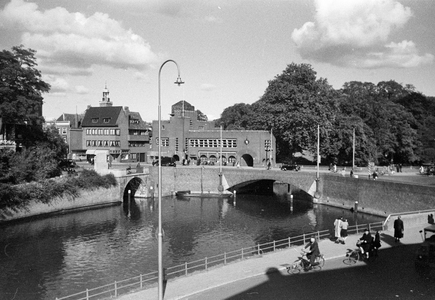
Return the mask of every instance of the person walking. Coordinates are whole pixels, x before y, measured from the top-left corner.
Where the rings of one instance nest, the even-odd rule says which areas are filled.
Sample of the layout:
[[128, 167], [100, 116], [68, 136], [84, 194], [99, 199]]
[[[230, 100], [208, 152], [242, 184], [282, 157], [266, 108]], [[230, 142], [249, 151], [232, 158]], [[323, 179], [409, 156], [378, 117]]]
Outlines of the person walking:
[[340, 242], [343, 244], [345, 244], [345, 241], [348, 235], [347, 231], [348, 229], [349, 224], [347, 219], [343, 218], [341, 220], [341, 229], [340, 233], [341, 237], [340, 238]]
[[378, 250], [381, 246], [381, 241], [379, 231], [376, 231], [373, 243], [373, 253], [376, 257], [378, 254]]
[[335, 243], [339, 243], [341, 238], [341, 222], [342, 224], [341, 218], [343, 217], [338, 217], [334, 222], [335, 238]]
[[403, 238], [404, 234], [403, 235], [404, 229], [404, 224], [402, 220], [400, 214], [394, 222], [394, 232], [395, 242], [400, 242], [400, 239]]

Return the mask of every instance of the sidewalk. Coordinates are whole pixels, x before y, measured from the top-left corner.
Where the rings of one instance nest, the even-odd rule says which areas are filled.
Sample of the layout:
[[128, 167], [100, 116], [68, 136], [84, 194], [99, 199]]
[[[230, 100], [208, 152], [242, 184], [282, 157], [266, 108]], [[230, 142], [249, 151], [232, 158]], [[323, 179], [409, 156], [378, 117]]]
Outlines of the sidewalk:
[[[300, 246], [265, 254], [261, 256], [249, 258], [245, 260], [208, 270], [192, 274], [188, 276], [176, 278], [167, 282], [164, 298], [165, 300], [174, 299], [181, 299], [209, 289], [221, 287], [224, 289], [226, 284], [232, 283], [244, 279], [260, 276], [267, 278], [266, 271], [271, 268], [275, 268], [285, 273], [286, 265], [295, 261], [299, 255], [302, 247]], [[362, 233], [351, 235], [346, 239], [346, 245], [336, 244], [328, 239], [319, 241], [319, 247], [322, 254], [324, 254], [327, 264], [329, 260], [344, 257], [348, 248], [355, 248], [356, 242], [362, 235]], [[419, 231], [427, 225], [426, 222], [415, 226], [405, 228], [404, 237], [401, 241], [402, 244], [419, 244], [422, 240]], [[158, 286], [121, 296], [116, 299], [123, 300], [158, 299]], [[393, 231], [384, 231], [381, 234], [382, 249], [393, 247], [390, 243], [393, 239]]]

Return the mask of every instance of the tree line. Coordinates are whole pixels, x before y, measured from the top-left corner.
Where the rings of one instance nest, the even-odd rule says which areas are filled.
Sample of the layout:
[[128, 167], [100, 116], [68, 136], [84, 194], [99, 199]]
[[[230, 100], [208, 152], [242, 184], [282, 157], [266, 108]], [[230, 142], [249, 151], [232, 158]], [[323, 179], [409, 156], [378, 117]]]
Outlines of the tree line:
[[[317, 150], [317, 125], [320, 129], [320, 154], [324, 163], [352, 164], [353, 150], [355, 144], [355, 165], [365, 166], [369, 163], [382, 164], [414, 164], [433, 161], [435, 157], [435, 104], [434, 97], [427, 97], [418, 91], [410, 84], [402, 85], [393, 80], [375, 83], [354, 81], [346, 82], [341, 89], [334, 89], [325, 78], [317, 78], [316, 73], [310, 64], [298, 64], [292, 63], [280, 74], [268, 82], [268, 86], [260, 99], [252, 104], [238, 103], [225, 109], [215, 124], [229, 130], [272, 130], [276, 140], [277, 162], [294, 160], [295, 154], [305, 151], [315, 154]], [[352, 142], [355, 132], [355, 143]]]

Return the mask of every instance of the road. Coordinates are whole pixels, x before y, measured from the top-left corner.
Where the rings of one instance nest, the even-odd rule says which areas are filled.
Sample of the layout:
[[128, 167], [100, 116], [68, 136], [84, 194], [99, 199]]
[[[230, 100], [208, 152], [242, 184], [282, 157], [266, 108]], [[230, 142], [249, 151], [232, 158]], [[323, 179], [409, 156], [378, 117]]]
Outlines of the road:
[[411, 245], [394, 245], [387, 249], [380, 249], [379, 256], [374, 262], [359, 262], [353, 266], [348, 266], [343, 263], [343, 257], [327, 261], [323, 270], [294, 275], [289, 275], [283, 270], [279, 271], [275, 268], [269, 269], [268, 278], [257, 276], [225, 285], [225, 288], [215, 288], [180, 299], [196, 300], [205, 299], [209, 300], [218, 299], [236, 300], [259, 299], [367, 299], [435, 299], [435, 282], [434, 277], [422, 278], [415, 272], [413, 261], [418, 244]]

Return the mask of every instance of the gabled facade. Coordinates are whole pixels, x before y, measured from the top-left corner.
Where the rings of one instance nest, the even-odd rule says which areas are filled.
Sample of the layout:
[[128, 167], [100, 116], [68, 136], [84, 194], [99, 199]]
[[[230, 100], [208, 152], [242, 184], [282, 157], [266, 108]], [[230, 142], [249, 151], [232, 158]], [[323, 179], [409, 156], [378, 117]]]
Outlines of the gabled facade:
[[149, 138], [152, 127], [143, 121], [139, 113], [130, 111], [128, 107], [114, 106], [109, 97], [109, 92], [106, 86], [103, 92], [103, 96], [99, 107], [90, 107], [86, 110], [82, 125], [83, 132], [82, 137], [82, 142], [88, 161], [92, 158], [96, 150], [108, 150], [110, 155], [109, 159], [120, 162], [125, 161], [136, 161], [145, 162], [146, 158], [146, 153], [149, 148]]
[[106, 86], [103, 92], [103, 96], [99, 103], [99, 107], [88, 107], [84, 114], [62, 114], [58, 119], [53, 122], [47, 122], [47, 124], [53, 124], [58, 128], [59, 132], [69, 146], [69, 158], [80, 160], [92, 160], [96, 150], [108, 150], [110, 154], [109, 159], [120, 162], [123, 161], [136, 161], [145, 162], [146, 158], [146, 151], [149, 150], [149, 137], [151, 134], [151, 125], [143, 121], [139, 113], [130, 111], [128, 107], [114, 106], [109, 97], [109, 91]]
[[[185, 101], [178, 101], [172, 108], [170, 120], [161, 120], [161, 153], [162, 157], [171, 157], [175, 161], [193, 164], [216, 164], [220, 159], [222, 150], [222, 158], [223, 164], [230, 165], [253, 166], [266, 166], [269, 160], [273, 166], [275, 163], [275, 139], [271, 133], [267, 131], [255, 130], [221, 130], [215, 127], [215, 123], [207, 120], [205, 116], [198, 113], [192, 105]], [[158, 158], [158, 121], [153, 121], [153, 137], [150, 144], [152, 149], [148, 154], [148, 162]]]

